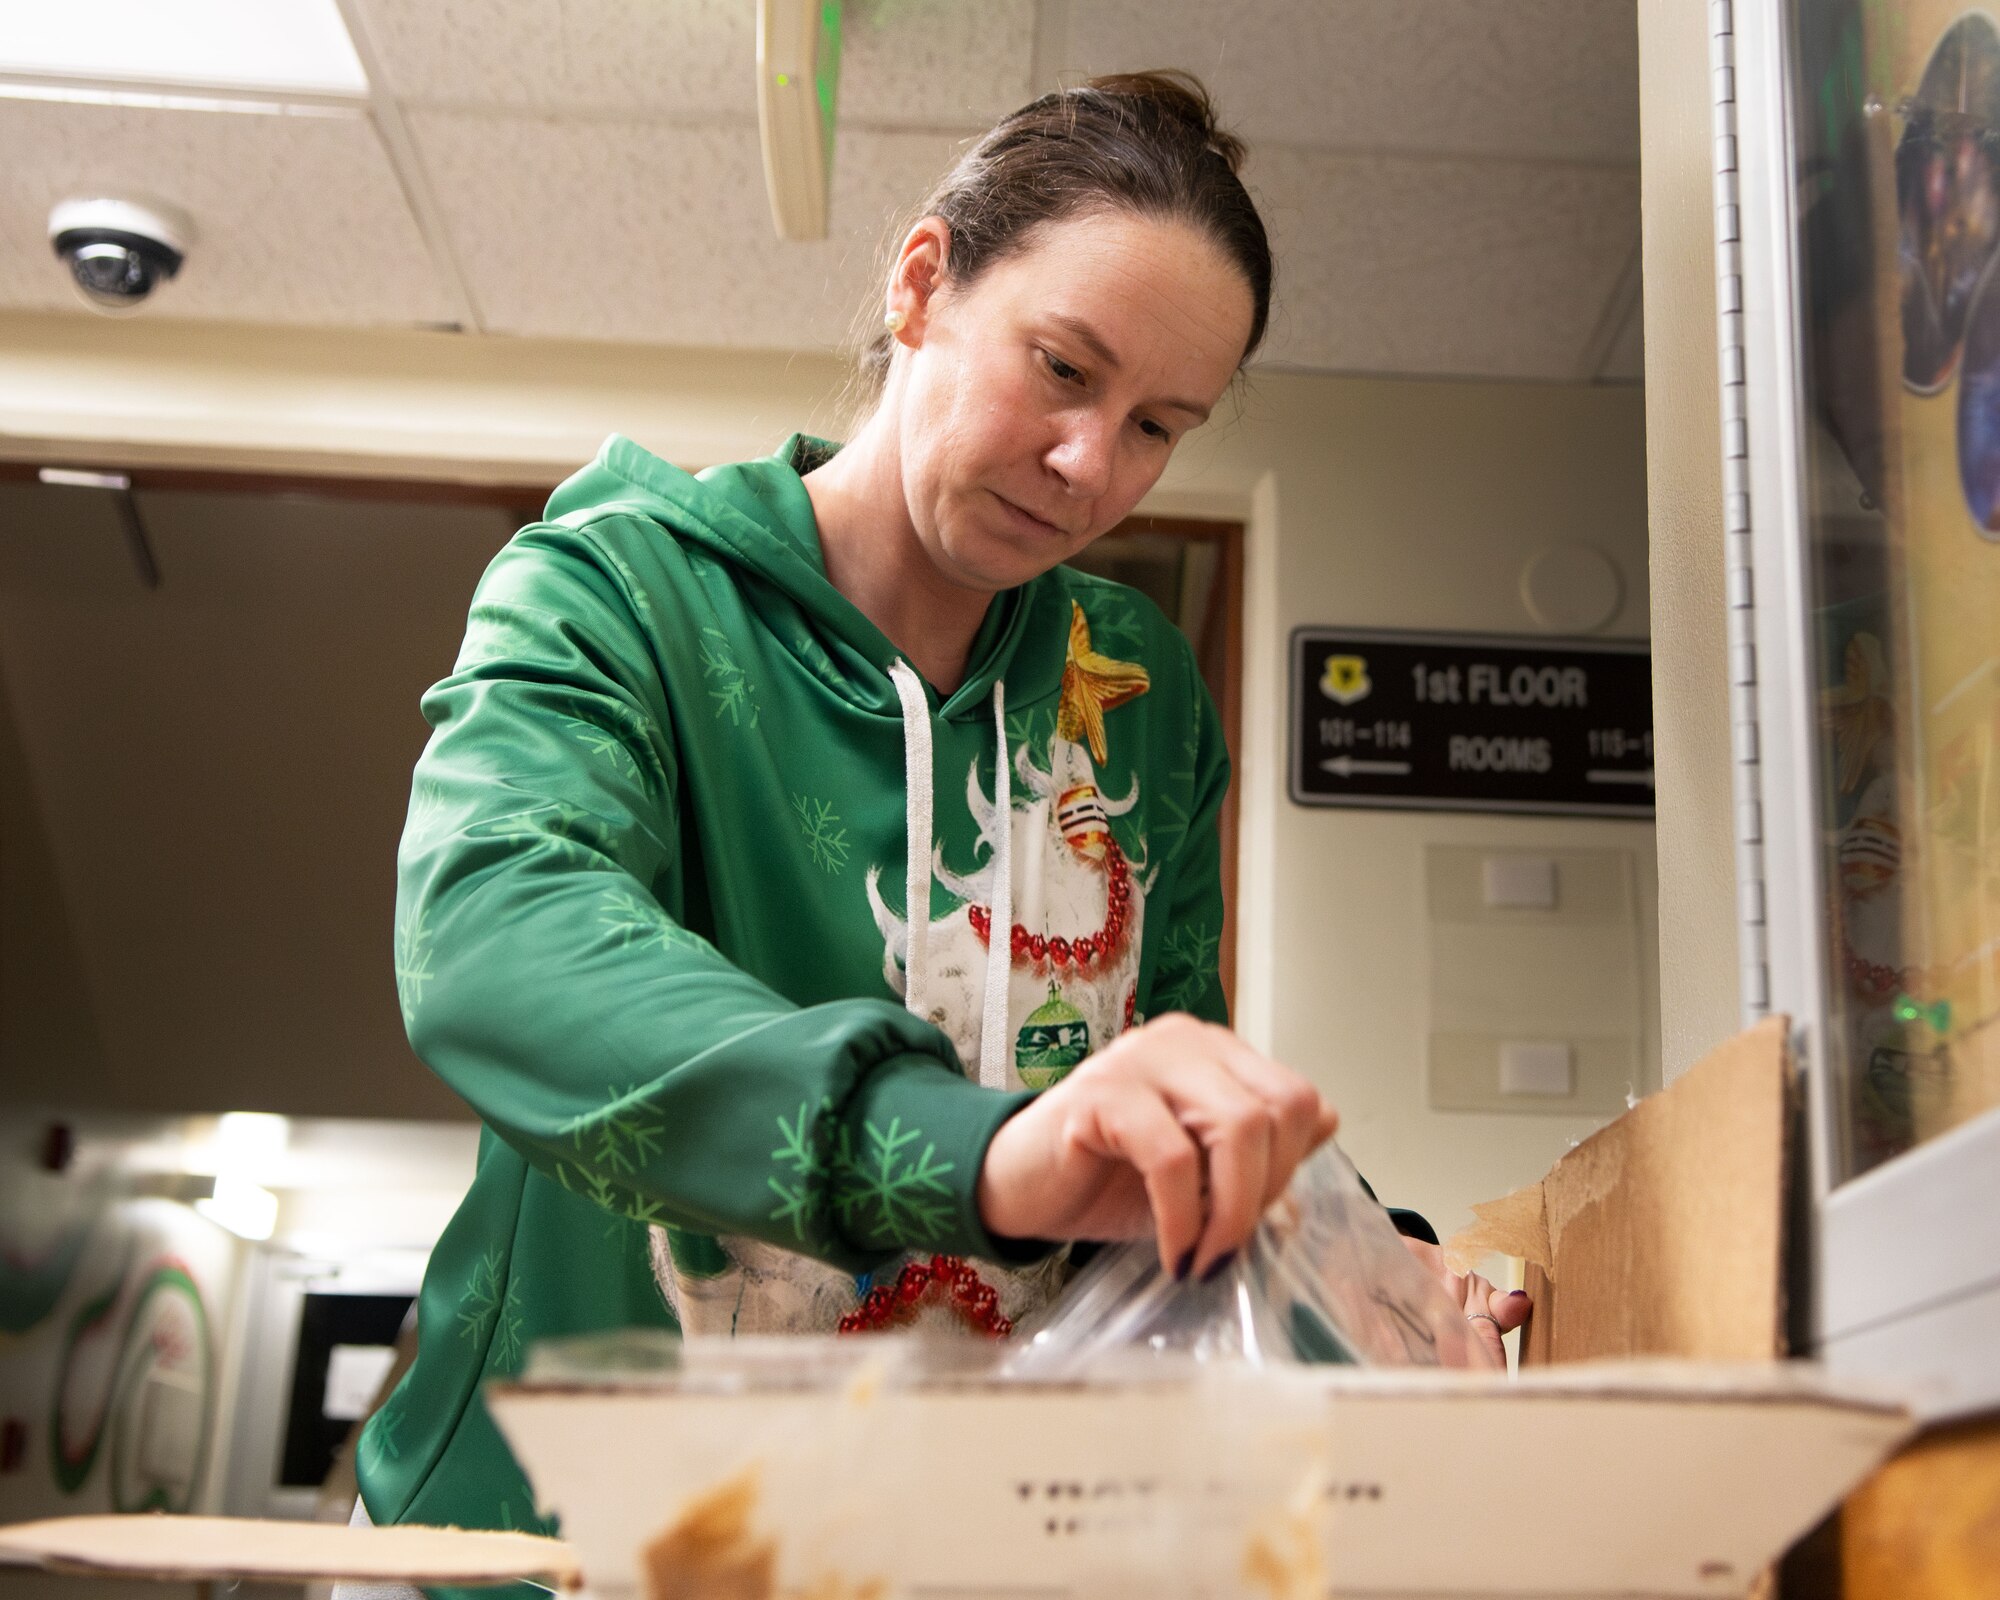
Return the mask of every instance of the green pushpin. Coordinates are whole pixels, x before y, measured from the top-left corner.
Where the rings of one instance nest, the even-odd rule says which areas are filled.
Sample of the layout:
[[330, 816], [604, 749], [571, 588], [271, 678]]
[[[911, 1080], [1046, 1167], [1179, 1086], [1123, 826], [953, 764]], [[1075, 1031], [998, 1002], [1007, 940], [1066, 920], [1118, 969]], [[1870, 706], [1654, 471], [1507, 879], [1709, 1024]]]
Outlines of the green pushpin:
[[1894, 1001], [1892, 1011], [1896, 1021], [1907, 1023], [1918, 1022], [1926, 1025], [1939, 1035], [1949, 1030], [1951, 1017], [1950, 1001], [1942, 1000], [1926, 1005], [1905, 994], [1899, 994]]

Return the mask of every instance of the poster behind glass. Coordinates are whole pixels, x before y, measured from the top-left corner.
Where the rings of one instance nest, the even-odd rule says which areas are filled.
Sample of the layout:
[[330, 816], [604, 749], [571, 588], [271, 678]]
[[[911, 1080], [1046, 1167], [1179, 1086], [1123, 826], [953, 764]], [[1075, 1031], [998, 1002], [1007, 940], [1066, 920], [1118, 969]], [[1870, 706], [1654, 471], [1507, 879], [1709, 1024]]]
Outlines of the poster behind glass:
[[1829, 1060], [1843, 1120], [1844, 1180], [2000, 1106], [2000, 266], [2000, 22], [1958, 0], [1789, 0], [1807, 438], [1807, 534], [1814, 591], [1821, 803], [1828, 909]]

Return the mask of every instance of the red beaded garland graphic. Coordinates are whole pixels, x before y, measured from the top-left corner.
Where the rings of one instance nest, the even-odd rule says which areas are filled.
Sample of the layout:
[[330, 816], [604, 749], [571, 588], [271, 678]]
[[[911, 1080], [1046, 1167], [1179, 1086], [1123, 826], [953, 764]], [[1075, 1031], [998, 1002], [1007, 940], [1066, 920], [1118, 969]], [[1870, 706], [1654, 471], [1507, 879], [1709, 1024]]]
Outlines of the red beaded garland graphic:
[[1844, 967], [1846, 975], [1854, 989], [1872, 1004], [1882, 1005], [1906, 986], [1906, 980], [1913, 976], [1914, 968], [1896, 969], [1885, 964], [1868, 961], [1843, 945]]
[[[1130, 866], [1116, 841], [1107, 835], [1103, 844], [1107, 910], [1104, 924], [1095, 932], [1071, 939], [1034, 933], [1016, 921], [1010, 931], [1010, 957], [1014, 966], [1029, 966], [1042, 975], [1074, 965], [1079, 971], [1112, 964], [1123, 945], [1131, 896]], [[991, 912], [988, 906], [975, 903], [967, 907], [968, 920], [982, 944], [991, 945]]]
[[839, 1319], [838, 1330], [841, 1334], [876, 1332], [910, 1324], [927, 1304], [948, 1306], [973, 1331], [995, 1339], [1009, 1338], [1014, 1328], [1011, 1320], [999, 1312], [997, 1291], [983, 1280], [969, 1262], [957, 1256], [933, 1255], [928, 1262], [912, 1261], [904, 1266], [893, 1285], [873, 1285], [856, 1310]]

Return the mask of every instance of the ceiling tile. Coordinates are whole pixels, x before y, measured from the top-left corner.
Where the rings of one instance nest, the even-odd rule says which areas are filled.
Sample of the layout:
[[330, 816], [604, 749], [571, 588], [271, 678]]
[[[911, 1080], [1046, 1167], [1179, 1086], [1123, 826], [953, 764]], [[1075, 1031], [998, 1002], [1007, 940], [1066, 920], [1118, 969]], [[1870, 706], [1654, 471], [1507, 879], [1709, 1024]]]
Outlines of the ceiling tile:
[[198, 233], [180, 277], [156, 294], [160, 314], [338, 326], [407, 324], [448, 320], [454, 315], [386, 155], [365, 115], [277, 115], [0, 99], [0, 293], [0, 305], [24, 309], [76, 311], [79, 302], [46, 240], [48, 212], [61, 199], [103, 194], [161, 198], [190, 213]]
[[[408, 105], [438, 108], [525, 108], [655, 114], [682, 120], [755, 115], [755, 4], [746, 0], [412, 0], [358, 0], [366, 32], [390, 90]], [[1027, 99], [1036, 12], [1035, 0], [850, 0], [845, 10], [840, 105], [843, 122], [895, 126], [982, 127]]]
[[599, 108], [605, 111], [658, 110], [692, 119], [718, 114], [755, 112], [755, 6], [751, 0], [412, 0], [356, 0], [363, 28], [389, 90], [405, 103], [455, 106]]
[[491, 331], [531, 335], [638, 340], [676, 345], [772, 348], [829, 347], [840, 343], [869, 288], [882, 238], [953, 158], [957, 141], [937, 134], [842, 132], [836, 157], [832, 237], [820, 244], [783, 244], [776, 239], [768, 210], [755, 128], [749, 125], [685, 126], [653, 122], [559, 121], [494, 114], [418, 112], [410, 118], [460, 260]]
[[848, 0], [840, 81], [841, 120], [874, 125], [984, 128], [1032, 98], [1032, 65], [1036, 12], [1033, 0], [860, 0]]
[[1070, 0], [1068, 37], [1060, 67], [1096, 73], [1178, 64], [1198, 73], [1217, 96], [1227, 124], [1251, 140], [1368, 151], [1436, 152], [1582, 161], [1638, 161], [1636, 12], [1632, 0], [1231, 0]]
[[1387, 373], [1571, 379], [1628, 257], [1638, 225], [1638, 174], [1622, 168], [1333, 155], [1268, 146], [1254, 157], [1247, 175], [1271, 227], [1279, 263], [1277, 299], [1265, 360], [1302, 367]]

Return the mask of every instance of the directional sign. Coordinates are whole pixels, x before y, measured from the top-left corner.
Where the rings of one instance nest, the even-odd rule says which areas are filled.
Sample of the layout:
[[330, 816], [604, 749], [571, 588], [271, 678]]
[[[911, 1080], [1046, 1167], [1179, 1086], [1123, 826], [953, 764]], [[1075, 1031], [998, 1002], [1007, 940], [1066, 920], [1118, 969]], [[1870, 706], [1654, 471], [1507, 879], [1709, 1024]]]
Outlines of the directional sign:
[[1298, 804], [1649, 817], [1655, 804], [1649, 650], [1644, 644], [1304, 628], [1292, 638], [1291, 795]]

